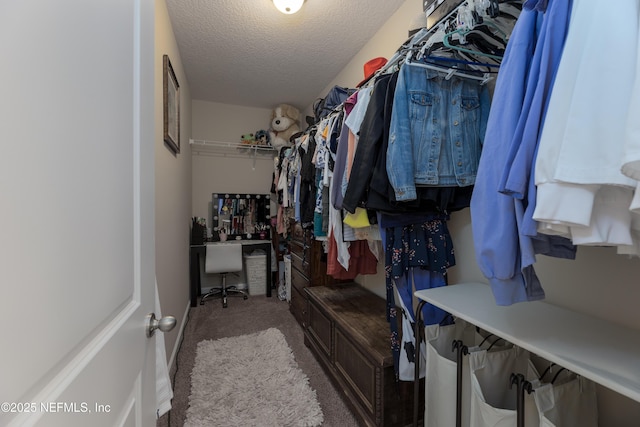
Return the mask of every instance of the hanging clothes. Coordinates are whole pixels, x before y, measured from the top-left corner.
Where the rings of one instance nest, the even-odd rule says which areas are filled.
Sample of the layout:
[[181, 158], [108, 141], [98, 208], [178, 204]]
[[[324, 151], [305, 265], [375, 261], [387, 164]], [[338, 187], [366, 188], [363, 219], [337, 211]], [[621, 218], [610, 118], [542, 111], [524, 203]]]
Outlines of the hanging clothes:
[[469, 186], [474, 184], [490, 105], [488, 88], [479, 81], [455, 77], [448, 79], [442, 73], [411, 63], [405, 63], [401, 68], [395, 93], [387, 158], [387, 172], [397, 201], [416, 200], [417, 196], [416, 186], [422, 185], [441, 186]]
[[[560, 234], [570, 237], [575, 245], [635, 246], [631, 230], [633, 219], [629, 210], [637, 182], [621, 173], [627, 114], [636, 74], [637, 39], [628, 35], [638, 33], [638, 1], [624, 0], [612, 8], [600, 2], [576, 2], [563, 54], [558, 71], [541, 137], [535, 168], [535, 177], [538, 188], [537, 203], [533, 218], [540, 222], [539, 231], [548, 234]], [[615, 20], [616, 24], [605, 31], [592, 31], [607, 20]]]
[[[545, 293], [532, 265], [536, 262], [535, 253], [569, 259], [575, 259], [576, 248], [569, 239], [559, 236], [547, 236], [538, 234], [536, 223], [532, 218], [537, 195], [533, 173], [539, 138], [568, 30], [573, 1], [530, 0], [524, 4], [525, 11], [514, 31], [499, 75], [476, 187], [472, 202], [472, 216], [476, 252], [486, 267], [504, 265], [505, 269], [500, 274], [522, 281], [509, 283], [496, 278], [491, 282], [498, 305], [505, 305], [526, 300], [542, 299]], [[502, 225], [499, 230], [486, 219], [497, 211]], [[504, 255], [493, 257], [498, 247], [505, 248]], [[524, 295], [512, 288], [524, 286]], [[518, 247], [518, 251], [511, 251], [510, 247]], [[505, 85], [500, 75], [508, 81]]]
[[373, 88], [372, 85], [359, 90], [356, 104], [346, 118], [344, 122], [350, 132], [347, 138], [348, 142], [345, 174], [343, 176], [342, 194], [343, 192], [343, 195], [350, 175], [355, 153], [357, 147], [361, 125], [365, 116], [370, 101]]
[[348, 144], [348, 134], [349, 134], [347, 126], [343, 123], [339, 137], [336, 152], [336, 159], [335, 159], [332, 183], [331, 200], [331, 206], [336, 209], [342, 209], [343, 203], [342, 182], [346, 167], [347, 152]]
[[341, 206], [348, 212], [353, 213], [361, 200], [366, 200], [366, 193], [373, 171], [373, 164], [378, 154], [379, 144], [382, 140], [384, 122], [385, 100], [391, 75], [385, 75], [375, 80], [367, 110], [363, 118], [359, 131], [360, 135], [358, 145], [355, 151], [350, 175]]
[[[342, 131], [347, 133], [346, 141], [347, 145], [344, 161], [344, 172], [342, 175], [339, 189], [341, 198], [343, 198], [349, 181], [355, 153], [358, 145], [360, 128], [363, 120], [368, 109], [371, 97], [372, 87], [363, 87], [357, 93], [357, 99], [344, 121], [345, 126], [343, 127]], [[345, 241], [356, 241], [360, 240], [356, 234], [354, 227], [346, 220], [343, 226], [343, 237]]]
[[314, 215], [314, 235], [317, 237], [323, 237], [327, 235], [328, 227], [328, 210], [329, 200], [328, 198], [329, 192], [326, 184], [330, 178], [328, 165], [330, 154], [328, 143], [331, 132], [331, 127], [334, 122], [335, 116], [332, 115], [327, 118], [322, 120], [318, 126], [318, 130], [316, 133], [316, 149], [312, 161], [316, 168], [315, 185], [316, 191]]
[[[390, 325], [390, 340], [394, 363], [396, 379], [399, 380], [401, 342], [399, 338], [394, 286], [396, 287], [404, 305], [411, 308], [411, 320], [415, 319], [412, 307], [412, 288], [424, 289], [446, 285], [445, 276], [448, 268], [455, 265], [452, 240], [444, 216], [433, 214], [412, 214], [397, 216], [391, 216], [378, 213], [378, 221], [382, 238], [385, 243], [385, 274], [387, 309], [387, 319]], [[422, 313], [425, 324], [439, 323], [448, 315], [445, 311], [426, 303]]]
[[[517, 215], [524, 211], [522, 218], [517, 218], [522, 241], [526, 240], [525, 235], [534, 239], [530, 242], [521, 242], [521, 246], [533, 244], [533, 252], [563, 258], [575, 259], [575, 248], [568, 239], [557, 236], [542, 235], [537, 233], [537, 224], [532, 218], [536, 203], [537, 193], [533, 174], [538, 145], [540, 130], [543, 125], [551, 91], [564, 46], [572, 8], [572, 0], [560, 1], [535, 0], [526, 2], [525, 8], [544, 13], [530, 68], [522, 110], [511, 144], [504, 171], [498, 187], [499, 192], [513, 196]], [[523, 264], [527, 265], [535, 263], [531, 250], [523, 251]], [[567, 247], [572, 249], [565, 251]]]
[[315, 196], [316, 192], [315, 181], [315, 168], [312, 162], [312, 158], [316, 147], [315, 135], [316, 129], [314, 128], [309, 131], [306, 141], [306, 145], [301, 145], [298, 151], [301, 158], [300, 183], [300, 192], [299, 196], [300, 202], [300, 221], [303, 228], [310, 228], [313, 224], [313, 214], [315, 206]]
[[368, 275], [376, 274], [378, 261], [374, 254], [372, 253], [366, 240], [362, 240], [350, 242], [348, 249], [349, 257], [349, 261], [346, 268], [336, 261], [337, 243], [333, 232], [328, 237], [328, 241], [327, 274], [338, 280], [354, 280], [359, 274]]
[[414, 267], [423, 268], [446, 275], [447, 269], [455, 265], [455, 259], [451, 237], [446, 222], [447, 218], [441, 215], [428, 214], [422, 215], [420, 220], [406, 216], [395, 218], [382, 215], [379, 223], [386, 231], [386, 247], [385, 252], [391, 269], [390, 274], [393, 279], [399, 278]]
[[[623, 151], [622, 166], [621, 170], [623, 174], [637, 181], [633, 199], [629, 208], [632, 213], [631, 233], [634, 244], [631, 246], [618, 245], [618, 252], [621, 254], [640, 255], [640, 121], [637, 120], [640, 114], [640, 77], [636, 71], [627, 117], [625, 133], [625, 143]], [[640, 27], [636, 39], [636, 70], [640, 70]]]
[[526, 85], [537, 38], [538, 21], [540, 17], [536, 11], [523, 10], [515, 26], [506, 50], [496, 84], [493, 104], [488, 120], [485, 142], [479, 164], [477, 177], [471, 201], [471, 212], [473, 239], [478, 264], [483, 274], [490, 282], [497, 305], [508, 305], [519, 302], [545, 298], [532, 265], [522, 266], [521, 250], [513, 198], [498, 192], [499, 184], [504, 169], [507, 163], [507, 153], [512, 142], [526, 95]]
[[369, 209], [386, 213], [421, 212], [454, 212], [469, 206], [473, 187], [417, 187], [417, 200], [400, 202], [395, 202], [395, 195], [388, 178], [386, 165], [389, 131], [393, 108], [393, 102], [398, 72], [387, 75], [382, 75], [376, 79], [367, 111], [361, 126], [359, 140], [355, 155], [351, 174], [344, 197], [346, 201], [341, 206], [348, 212], [355, 212], [356, 206], [364, 206]]

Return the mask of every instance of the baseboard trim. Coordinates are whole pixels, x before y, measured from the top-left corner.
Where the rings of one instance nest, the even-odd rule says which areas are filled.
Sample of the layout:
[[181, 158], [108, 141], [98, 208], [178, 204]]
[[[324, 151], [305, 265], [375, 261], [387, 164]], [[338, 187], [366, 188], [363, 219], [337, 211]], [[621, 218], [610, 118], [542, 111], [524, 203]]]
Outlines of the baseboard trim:
[[179, 332], [174, 345], [168, 365], [169, 373], [174, 366], [175, 360], [176, 360], [178, 351], [179, 351], [187, 321], [188, 316], [190, 308], [190, 301], [187, 301], [186, 309], [183, 315], [181, 324]]

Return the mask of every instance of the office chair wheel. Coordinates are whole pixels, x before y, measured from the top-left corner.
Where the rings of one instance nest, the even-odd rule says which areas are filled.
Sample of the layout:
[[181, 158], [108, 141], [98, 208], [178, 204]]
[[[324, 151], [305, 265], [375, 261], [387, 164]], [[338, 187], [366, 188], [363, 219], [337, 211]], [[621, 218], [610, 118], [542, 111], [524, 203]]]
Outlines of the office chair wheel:
[[243, 297], [244, 300], [247, 300], [248, 298], [249, 297], [245, 294]]
[[222, 302], [223, 308], [227, 308], [228, 306], [227, 299], [228, 298], [224, 297]]

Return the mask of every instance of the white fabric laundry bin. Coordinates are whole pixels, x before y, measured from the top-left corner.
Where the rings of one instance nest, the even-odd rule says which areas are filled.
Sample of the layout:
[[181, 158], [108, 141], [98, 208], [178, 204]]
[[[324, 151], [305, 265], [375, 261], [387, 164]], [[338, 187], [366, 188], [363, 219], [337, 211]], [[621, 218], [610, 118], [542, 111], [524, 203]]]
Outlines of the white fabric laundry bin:
[[[534, 381], [539, 377], [532, 363], [528, 352], [517, 347], [504, 350], [492, 352], [481, 350], [469, 353], [469, 362], [471, 385], [470, 427], [512, 427], [517, 425], [516, 401], [517, 397], [517, 385], [510, 386], [510, 378], [512, 373], [521, 373], [528, 381]], [[540, 422], [538, 413], [533, 396], [525, 392], [524, 397], [524, 414], [525, 426], [539, 426]]]
[[[457, 366], [456, 358], [457, 352], [451, 348], [454, 340], [461, 340], [466, 346], [476, 346], [482, 342], [482, 337], [476, 332], [474, 327], [461, 319], [456, 319], [454, 324], [446, 325], [425, 325], [426, 357], [425, 406], [424, 423], [425, 427], [456, 426]], [[470, 395], [470, 378], [468, 356], [463, 356], [462, 385], [461, 426], [469, 427]]]
[[265, 295], [266, 293], [267, 273], [266, 262], [267, 256], [263, 253], [259, 253], [262, 251], [255, 251], [250, 254], [244, 255], [245, 268], [245, 272], [248, 285], [249, 295]]
[[579, 376], [565, 382], [547, 383], [535, 389], [533, 394], [540, 418], [540, 427], [598, 427], [598, 421], [597, 400], [595, 383], [583, 377]]

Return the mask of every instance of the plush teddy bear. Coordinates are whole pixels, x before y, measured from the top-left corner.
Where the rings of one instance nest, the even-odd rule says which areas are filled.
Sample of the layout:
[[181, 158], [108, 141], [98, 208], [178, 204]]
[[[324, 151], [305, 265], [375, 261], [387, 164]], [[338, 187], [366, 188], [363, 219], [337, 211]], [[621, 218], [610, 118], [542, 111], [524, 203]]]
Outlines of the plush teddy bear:
[[251, 145], [255, 145], [255, 138], [253, 133], [248, 133], [250, 134], [245, 134], [241, 135], [241, 143], [244, 144]]
[[278, 152], [284, 145], [288, 147], [292, 145], [290, 141], [291, 136], [299, 132], [300, 130], [298, 122], [300, 114], [299, 109], [287, 104], [280, 104], [273, 110], [272, 115], [270, 134], [271, 134], [271, 144]]

